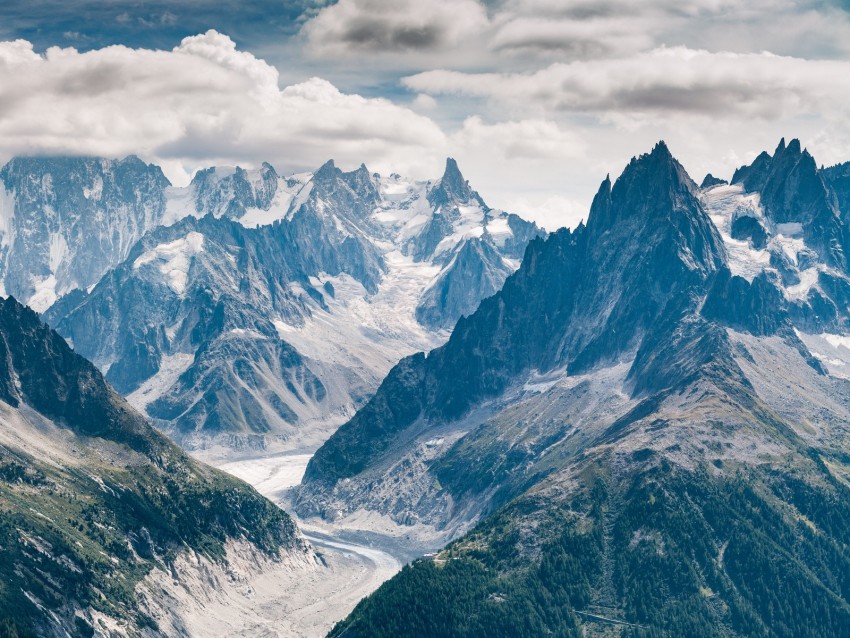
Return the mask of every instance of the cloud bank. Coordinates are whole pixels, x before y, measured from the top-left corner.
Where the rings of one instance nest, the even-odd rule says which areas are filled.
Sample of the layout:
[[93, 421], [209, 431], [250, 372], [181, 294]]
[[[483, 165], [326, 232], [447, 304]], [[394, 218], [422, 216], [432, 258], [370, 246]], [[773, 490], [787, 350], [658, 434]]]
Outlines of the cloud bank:
[[237, 49], [229, 37], [213, 31], [187, 38], [170, 52], [114, 46], [82, 53], [70, 48], [50, 48], [42, 56], [34, 52], [31, 43], [21, 41], [0, 43], [0, 146], [4, 154], [83, 154], [117, 156], [133, 153], [164, 162], [181, 162], [190, 167], [215, 162], [257, 162], [268, 159], [293, 168], [314, 167], [333, 156], [342, 162], [359, 164], [366, 157], [377, 165], [414, 169], [423, 149], [443, 149], [446, 145], [445, 135], [431, 120], [385, 99], [345, 94], [318, 77], [280, 89], [277, 70], [251, 54]]
[[431, 95], [465, 95], [493, 99], [517, 109], [573, 112], [600, 115], [619, 114], [636, 117], [648, 114], [697, 114], [772, 119], [790, 115], [844, 113], [850, 93], [850, 60], [809, 60], [765, 53], [729, 53], [675, 47], [657, 49], [624, 58], [609, 58], [553, 64], [541, 70], [528, 73], [468, 73], [444, 70], [429, 71], [404, 78], [403, 83], [412, 90]]

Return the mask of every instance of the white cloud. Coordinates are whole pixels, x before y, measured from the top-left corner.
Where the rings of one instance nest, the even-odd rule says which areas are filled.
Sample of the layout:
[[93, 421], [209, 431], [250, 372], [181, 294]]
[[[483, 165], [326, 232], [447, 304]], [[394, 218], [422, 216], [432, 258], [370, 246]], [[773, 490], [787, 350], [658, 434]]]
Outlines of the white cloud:
[[478, 116], [471, 116], [464, 121], [463, 127], [451, 137], [452, 146], [464, 149], [466, 152], [477, 151], [484, 154], [492, 160], [535, 160], [572, 159], [583, 156], [585, 149], [585, 144], [577, 134], [561, 129], [555, 122], [548, 120], [531, 119], [516, 121], [509, 121], [487, 124]]
[[11, 68], [19, 64], [36, 61], [39, 59], [38, 55], [34, 52], [32, 44], [27, 41], [19, 39], [11, 42], [3, 42], [0, 48], [0, 64], [5, 68]]
[[625, 58], [592, 60], [553, 64], [544, 69], [529, 73], [467, 73], [443, 70], [430, 71], [404, 78], [404, 84], [412, 90], [433, 94], [466, 95], [492, 99], [515, 108], [522, 107], [552, 112], [570, 112], [633, 117], [667, 115], [672, 113], [701, 114], [716, 117], [726, 115], [770, 119], [808, 113], [845, 113], [850, 92], [850, 61], [804, 59], [778, 56], [767, 53], [753, 54], [719, 53], [676, 47], [659, 49]]
[[413, 106], [419, 109], [430, 110], [437, 108], [438, 102], [431, 96], [427, 94], [417, 94], [412, 103]]
[[506, 198], [502, 204], [505, 209], [512, 211], [522, 211], [526, 217], [551, 232], [563, 227], [574, 229], [581, 221], [586, 220], [589, 208], [587, 203], [559, 195], [541, 194], [512, 197]]
[[212, 31], [186, 39], [172, 51], [157, 51], [114, 46], [82, 53], [70, 48], [51, 48], [43, 55], [35, 54], [29, 42], [0, 42], [0, 146], [5, 154], [86, 154], [116, 156], [135, 153], [152, 160], [192, 167], [218, 162], [270, 160], [282, 167], [315, 167], [332, 156], [344, 165], [369, 160], [377, 169], [421, 170], [423, 164], [435, 168], [445, 151], [445, 134], [429, 119], [384, 99], [345, 94], [318, 77], [280, 90], [277, 69], [248, 53], [239, 51], [228, 37]]
[[[470, 47], [480, 59], [509, 55], [528, 62], [528, 71], [489, 73], [436, 70], [409, 76], [398, 102], [343, 92], [322, 78], [302, 79], [281, 89], [277, 70], [215, 31], [187, 38], [172, 51], [111, 47], [82, 53], [70, 48], [52, 48], [40, 55], [26, 41], [0, 42], [0, 148], [4, 154], [88, 154], [114, 157], [134, 153], [162, 165], [169, 176], [185, 180], [193, 169], [213, 164], [255, 165], [266, 159], [282, 171], [313, 169], [332, 156], [344, 168], [366, 163], [372, 170], [435, 178], [446, 155], [456, 156], [465, 175], [490, 205], [522, 213], [552, 228], [562, 224], [576, 225], [605, 173], [619, 174], [629, 157], [648, 150], [662, 137], [698, 182], [707, 171], [727, 178], [738, 164], [775, 145], [780, 136], [798, 136], [824, 164], [850, 159], [850, 62], [670, 47], [631, 52], [645, 45], [639, 34], [632, 40], [625, 25], [646, 19], [648, 9], [618, 14], [625, 0], [593, 3], [519, 0], [504, 3], [488, 19], [486, 43], [463, 24], [439, 41], [456, 53]], [[528, 39], [539, 25], [538, 35], [556, 43], [578, 22], [584, 25], [573, 37], [612, 44], [602, 53], [587, 59], [558, 52], [560, 63], [541, 62]], [[701, 12], [719, 15], [725, 5], [707, 0], [679, 7], [686, 17]], [[679, 6], [657, 0], [653, 10], [673, 15]], [[388, 21], [402, 19], [393, 6], [386, 9]], [[608, 33], [623, 33], [620, 41], [608, 38]], [[351, 60], [363, 65], [363, 56], [350, 55]], [[335, 68], [329, 57], [324, 68]]]
[[[86, 154], [118, 158], [133, 153], [162, 166], [169, 178], [183, 184], [195, 168], [216, 164], [256, 165], [265, 159], [282, 171], [313, 169], [333, 157], [342, 167], [355, 167], [364, 161], [370, 169], [385, 173], [396, 171], [420, 178], [437, 177], [447, 154], [457, 157], [470, 180], [494, 206], [523, 202], [540, 203], [550, 226], [552, 205], [562, 185], [563, 164], [581, 156], [587, 147], [579, 136], [548, 119], [527, 118], [490, 121], [478, 116], [467, 117], [456, 130], [444, 132], [432, 119], [386, 100], [342, 93], [330, 83], [317, 77], [279, 89], [277, 71], [260, 59], [237, 49], [229, 38], [215, 31], [187, 38], [172, 51], [143, 50], [117, 46], [81, 53], [73, 49], [50, 48], [44, 55], [36, 54], [27, 42], [0, 43], [0, 146], [5, 154]], [[412, 102], [415, 108], [432, 112], [441, 105], [425, 94]]]

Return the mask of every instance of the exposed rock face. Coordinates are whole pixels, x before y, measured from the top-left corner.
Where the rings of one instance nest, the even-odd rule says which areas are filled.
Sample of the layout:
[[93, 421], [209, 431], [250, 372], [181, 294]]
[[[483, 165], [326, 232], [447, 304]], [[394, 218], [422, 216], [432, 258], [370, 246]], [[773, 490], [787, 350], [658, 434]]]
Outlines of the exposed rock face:
[[147, 232], [160, 224], [166, 209], [165, 190], [170, 184], [159, 169], [132, 156], [120, 161], [82, 158], [15, 158], [0, 171], [0, 280], [4, 293], [13, 295], [40, 311], [47, 309], [58, 297], [74, 289], [85, 289], [93, 285], [110, 269], [125, 259], [133, 245]]
[[704, 178], [700, 185], [700, 189], [706, 189], [715, 186], [729, 184], [726, 180], [713, 176], [710, 172]]
[[746, 191], [759, 193], [764, 212], [770, 223], [779, 228], [795, 225], [801, 226], [803, 237], [807, 245], [818, 252], [824, 262], [829, 266], [843, 270], [847, 268], [847, 248], [850, 243], [850, 232], [842, 221], [837, 198], [817, 168], [815, 161], [807, 151], [801, 149], [800, 142], [796, 139], [786, 146], [783, 138], [772, 157], [764, 153], [759, 156], [751, 166], [739, 169], [733, 177], [732, 184], [741, 184]]
[[730, 233], [732, 238], [740, 240], [748, 240], [755, 249], [762, 249], [766, 248], [768, 236], [766, 231], [758, 219], [748, 216], [742, 216], [734, 219], [731, 226]]
[[614, 187], [606, 180], [595, 197], [586, 228], [558, 231], [547, 240], [532, 242], [521, 267], [498, 294], [484, 301], [476, 314], [458, 323], [447, 345], [428, 354], [407, 359], [391, 372], [374, 398], [320, 449], [307, 468], [307, 481], [330, 482], [359, 473], [390, 446], [394, 437], [421, 418], [440, 420], [460, 417], [474, 405], [505, 390], [519, 375], [536, 369], [544, 372], [564, 367], [573, 374], [632, 357], [649, 332], [668, 314], [686, 312], [697, 305], [697, 292], [723, 263], [725, 252], [721, 240], [697, 197], [697, 188], [662, 143], [652, 153], [632, 161]]
[[848, 214], [850, 214], [850, 161], [827, 168], [823, 169], [820, 172], [826, 182], [835, 193], [840, 211], [842, 212], [842, 218], [846, 221]]
[[783, 139], [772, 156], [764, 152], [750, 165], [737, 170], [730, 186], [717, 186], [704, 191], [703, 200], [720, 232], [729, 240], [729, 265], [732, 273], [751, 282], [764, 269], [769, 273], [770, 285], [776, 287], [795, 327], [806, 332], [844, 332], [848, 325], [847, 296], [850, 285], [846, 261], [848, 235], [847, 214], [839, 205], [839, 197], [833, 183], [840, 184], [840, 168], [818, 171], [814, 159], [794, 140], [786, 146]]
[[66, 315], [55, 323], [78, 350], [91, 356], [107, 373], [107, 378], [124, 394], [133, 394], [148, 380], [171, 374], [170, 384], [153, 397], [148, 409], [150, 416], [171, 423], [180, 435], [204, 428], [212, 433], [264, 431], [295, 424], [303, 414], [325, 398], [326, 390], [294, 348], [281, 339], [273, 318], [291, 325], [303, 324], [314, 298], [321, 303], [325, 296], [309, 283], [307, 272], [339, 273], [343, 267], [354, 273], [362, 260], [342, 267], [337, 261], [341, 255], [329, 251], [330, 259], [317, 265], [312, 261], [327, 256], [296, 251], [298, 227], [279, 224], [249, 230], [234, 221], [209, 217], [191, 218], [148, 235], [134, 250], [127, 261], [108, 275], [88, 296], [50, 311]]
[[250, 172], [240, 167], [230, 170], [218, 169], [214, 167], [201, 170], [193, 178], [190, 188], [193, 192], [195, 212], [201, 215], [211, 214], [217, 217], [223, 216], [235, 219], [241, 218], [252, 208], [267, 210], [271, 207], [279, 186], [279, 178], [274, 168], [269, 163], [264, 163], [258, 171]]
[[491, 244], [478, 238], [473, 238], [459, 245], [453, 250], [445, 268], [424, 292], [416, 311], [416, 318], [422, 325], [451, 329], [458, 318], [472, 314], [477, 308], [480, 301], [497, 292], [514, 269], [496, 250]]

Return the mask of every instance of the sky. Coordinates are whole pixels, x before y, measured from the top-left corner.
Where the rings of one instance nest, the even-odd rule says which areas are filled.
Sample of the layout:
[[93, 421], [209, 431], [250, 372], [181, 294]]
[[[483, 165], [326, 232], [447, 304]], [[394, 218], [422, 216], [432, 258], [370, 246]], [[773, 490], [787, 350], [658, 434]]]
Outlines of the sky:
[[32, 154], [122, 157], [132, 153], [160, 165], [174, 184], [185, 184], [197, 169], [212, 165], [257, 166], [267, 160], [282, 174], [314, 169], [332, 157], [344, 170], [366, 164], [372, 171], [438, 178], [447, 156], [456, 157], [465, 176], [491, 206], [519, 213], [551, 229], [578, 224], [606, 173], [616, 177], [631, 157], [647, 151], [662, 138], [698, 183], [707, 172], [726, 178], [763, 150], [772, 151], [781, 137], [798, 137], [822, 165], [850, 160], [850, 0], [263, 0], [252, 2], [229, 0], [28, 0], [8, 0], [0, 5], [0, 160]]

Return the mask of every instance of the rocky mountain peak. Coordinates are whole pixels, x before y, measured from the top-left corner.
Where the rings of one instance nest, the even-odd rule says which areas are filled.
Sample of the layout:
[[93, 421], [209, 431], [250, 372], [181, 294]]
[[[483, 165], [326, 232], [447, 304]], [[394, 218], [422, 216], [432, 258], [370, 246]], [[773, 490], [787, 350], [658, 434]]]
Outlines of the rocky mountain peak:
[[[0, 561], [0, 634], [7, 636], [92, 636], [104, 616], [137, 636], [156, 627], [152, 635], [178, 635], [151, 620], [149, 600], [141, 594], [147, 575], [168, 565], [169, 578], [180, 579], [187, 593], [221, 592], [220, 582], [206, 584], [178, 574], [182, 555], [226, 564], [231, 575], [239, 567], [228, 547], [240, 544], [239, 560], [248, 554], [254, 560], [289, 558], [310, 560], [311, 553], [298, 537], [293, 520], [242, 482], [190, 459], [165, 437], [157, 432], [107, 385], [95, 366], [72, 351], [63, 339], [39, 320], [35, 312], [11, 298], [0, 300], [0, 501], [4, 504], [0, 536], [4, 560]], [[39, 553], [29, 549], [31, 538], [39, 539]], [[34, 479], [28, 484], [17, 477]]]
[[340, 174], [341, 178], [365, 205], [369, 208], [376, 206], [380, 200], [380, 193], [373, 177], [366, 166], [362, 162], [359, 167], [353, 171]]
[[724, 185], [728, 183], [726, 180], [716, 177], [711, 173], [707, 173], [700, 185], [700, 189], [704, 189], [720, 185]]
[[846, 253], [850, 242], [850, 234], [846, 225], [842, 223], [838, 200], [835, 193], [826, 180], [824, 172], [819, 170], [815, 159], [801, 147], [799, 139], [794, 139], [786, 146], [783, 138], [772, 157], [764, 153], [760, 154], [752, 164], [738, 169], [733, 178], [733, 183], [741, 184], [747, 192], [757, 192], [766, 217], [774, 225], [796, 224], [801, 228], [806, 245], [817, 252], [823, 261], [830, 266], [842, 269], [847, 267]]
[[104, 437], [138, 446], [145, 442], [137, 437], [144, 426], [141, 420], [126, 417], [127, 406], [106, 383], [101, 373], [89, 362], [73, 352], [62, 337], [41, 322], [37, 314], [10, 296], [0, 303], [0, 397], [14, 407], [25, 403], [46, 417], [71, 428], [81, 434]]
[[353, 203], [359, 208], [363, 207], [371, 213], [370, 207], [376, 204], [380, 197], [380, 194], [368, 168], [363, 164], [353, 171], [343, 172], [331, 158], [313, 174], [312, 180], [319, 193], [329, 197], [337, 193], [339, 188], [348, 188], [353, 196], [357, 201]]
[[[643, 227], [647, 224], [683, 211], [690, 216], [705, 217], [704, 213], [700, 214], [700, 205], [697, 199], [697, 187], [679, 163], [673, 157], [663, 140], [657, 144], [650, 153], [633, 158], [611, 188], [609, 177], [602, 184], [593, 204], [588, 220], [588, 228], [595, 233], [605, 232], [615, 224], [636, 224]], [[701, 220], [704, 226], [708, 219]]]
[[337, 168], [333, 159], [328, 159], [313, 175], [313, 181], [324, 181], [335, 177], [342, 172]]
[[0, 233], [0, 290], [14, 295], [39, 311], [46, 309], [59, 296], [75, 288], [86, 288], [96, 283], [106, 270], [124, 258], [131, 247], [145, 232], [161, 223], [166, 209], [165, 192], [170, 185], [159, 167], [146, 164], [134, 155], [121, 160], [86, 157], [17, 157], [8, 162], [0, 172], [0, 202], [4, 221]]
[[[648, 350], [666, 339], [663, 327], [682, 315], [694, 312], [707, 281], [724, 264], [725, 252], [721, 239], [695, 194], [696, 186], [662, 143], [650, 153], [633, 159], [613, 186], [609, 177], [601, 183], [586, 225], [573, 232], [563, 229], [543, 240], [531, 242], [519, 270], [508, 278], [500, 292], [482, 302], [474, 314], [458, 322], [447, 344], [421, 359], [407, 358], [390, 374], [371, 402], [336, 432], [312, 459], [307, 471], [307, 480], [331, 480], [360, 471], [420, 416], [436, 422], [460, 418], [479, 401], [496, 396], [532, 369], [544, 374], [564, 369], [573, 376], [630, 360], [639, 349]], [[363, 428], [384, 433], [385, 439], [361, 447]]]
[[594, 224], [598, 224], [605, 227], [609, 226], [613, 223], [612, 214], [612, 203], [611, 199], [612, 189], [612, 182], [608, 174], [600, 185], [592, 201], [590, 210], [594, 220]]
[[821, 174], [834, 192], [835, 192], [842, 217], [846, 220], [850, 212], [850, 161], [830, 167], [819, 170]]
[[457, 161], [453, 158], [450, 157], [446, 159], [446, 163], [442, 180], [445, 184], [447, 189], [449, 189], [459, 193], [465, 189], [468, 189], [468, 183], [464, 178], [458, 166]]
[[794, 138], [788, 143], [786, 151], [791, 154], [800, 155], [802, 151], [801, 148], [801, 143], [798, 138]]
[[275, 169], [265, 161], [258, 170], [250, 170], [239, 166], [233, 167], [211, 167], [198, 171], [192, 181], [195, 203], [195, 212], [199, 214], [211, 214], [216, 217], [240, 218], [251, 208], [266, 210], [270, 207], [278, 188], [279, 177]]
[[478, 193], [471, 188], [468, 181], [463, 176], [456, 161], [452, 158], [447, 158], [444, 174], [428, 194], [428, 201], [435, 207], [455, 206], [459, 204], [470, 204], [474, 203], [484, 207], [484, 203]]

